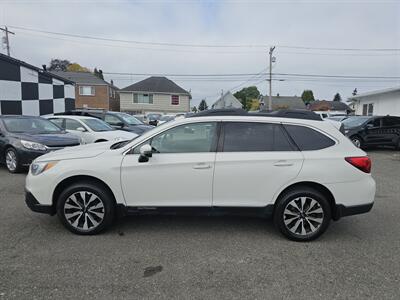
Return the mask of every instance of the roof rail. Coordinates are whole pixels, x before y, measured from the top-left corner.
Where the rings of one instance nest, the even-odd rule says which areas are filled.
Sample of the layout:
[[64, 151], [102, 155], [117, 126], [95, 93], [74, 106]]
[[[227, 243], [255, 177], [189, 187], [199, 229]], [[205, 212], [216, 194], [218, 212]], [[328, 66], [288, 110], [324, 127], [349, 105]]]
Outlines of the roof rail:
[[210, 109], [188, 116], [189, 117], [218, 116], [257, 116], [272, 117], [289, 118], [304, 119], [322, 121], [322, 117], [312, 111], [297, 109], [284, 109], [270, 112], [266, 111], [256, 112], [248, 112], [243, 109]]

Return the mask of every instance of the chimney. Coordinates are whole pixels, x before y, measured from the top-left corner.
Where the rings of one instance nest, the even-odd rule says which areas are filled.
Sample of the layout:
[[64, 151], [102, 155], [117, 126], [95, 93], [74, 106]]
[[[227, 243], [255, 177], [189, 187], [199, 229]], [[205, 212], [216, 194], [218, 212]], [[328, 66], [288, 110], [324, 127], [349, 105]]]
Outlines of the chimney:
[[46, 71], [47, 71], [47, 69], [46, 65], [42, 65], [43, 70]]
[[110, 82], [113, 87], [114, 83], [112, 79], [111, 80]]

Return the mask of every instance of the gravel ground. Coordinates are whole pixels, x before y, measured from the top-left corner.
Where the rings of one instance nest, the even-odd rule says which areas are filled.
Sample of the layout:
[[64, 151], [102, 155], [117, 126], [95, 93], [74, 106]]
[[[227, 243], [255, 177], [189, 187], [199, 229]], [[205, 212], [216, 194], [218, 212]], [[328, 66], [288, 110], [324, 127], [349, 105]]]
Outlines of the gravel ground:
[[0, 299], [139, 299], [166, 298], [261, 299], [270, 298], [301, 299], [343, 299], [353, 298], [400, 299], [400, 152], [385, 150], [370, 151], [373, 162], [373, 175], [377, 182], [376, 203], [371, 213], [342, 219], [338, 222], [333, 222], [327, 232], [319, 239], [311, 243], [297, 243], [286, 240], [275, 229], [271, 221], [253, 218], [227, 217], [177, 217], [155, 216], [131, 217], [119, 221], [112, 229], [101, 235], [86, 237], [74, 235], [63, 228], [56, 218], [31, 212], [25, 205], [23, 191], [25, 174], [9, 175], [4, 167], [0, 167]]

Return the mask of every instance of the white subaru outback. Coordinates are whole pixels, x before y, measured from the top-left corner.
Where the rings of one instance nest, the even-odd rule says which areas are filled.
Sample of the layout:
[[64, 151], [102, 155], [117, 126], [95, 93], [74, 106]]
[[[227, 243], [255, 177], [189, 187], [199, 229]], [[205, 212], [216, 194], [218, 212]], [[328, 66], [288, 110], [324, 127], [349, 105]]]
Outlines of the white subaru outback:
[[112, 142], [79, 146], [43, 155], [33, 162], [26, 180], [26, 203], [33, 211], [57, 215], [66, 228], [75, 233], [85, 235], [98, 233], [111, 225], [116, 215], [192, 212], [218, 215], [229, 213], [266, 217], [272, 216], [278, 229], [289, 239], [303, 241], [315, 239], [326, 230], [331, 220], [338, 220], [340, 217], [369, 212], [373, 206], [375, 191], [375, 182], [371, 175], [371, 162], [364, 152], [353, 145], [351, 141], [329, 123], [318, 120], [244, 115], [206, 115], [199, 117], [190, 117], [168, 122], [128, 142]]

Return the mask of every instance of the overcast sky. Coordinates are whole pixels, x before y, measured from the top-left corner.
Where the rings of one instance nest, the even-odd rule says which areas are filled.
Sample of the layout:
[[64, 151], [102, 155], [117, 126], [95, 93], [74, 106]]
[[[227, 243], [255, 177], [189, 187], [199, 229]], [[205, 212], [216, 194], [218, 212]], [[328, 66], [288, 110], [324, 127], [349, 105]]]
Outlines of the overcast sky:
[[[387, 52], [307, 50], [283, 48], [284, 45], [329, 48], [400, 48], [400, 1], [342, 1], [338, 0], [314, 1], [117, 1], [73, 0], [69, 1], [31, 0], [0, 0], [0, 24], [9, 26], [17, 34], [10, 37], [12, 56], [38, 66], [48, 63], [51, 58], [64, 58], [90, 68], [98, 67], [105, 72], [118, 72], [156, 74], [214, 74], [257, 73], [266, 69], [268, 47], [219, 48], [211, 47], [176, 47], [143, 45], [128, 43], [100, 41], [59, 36], [25, 31], [10, 26], [16, 26], [48, 31], [114, 39], [167, 43], [211, 45], [278, 45], [275, 51], [276, 61], [272, 71], [276, 73], [289, 73], [368, 76], [400, 76], [400, 51]], [[300, 96], [304, 89], [312, 89], [316, 98], [331, 100], [337, 91], [346, 99], [356, 87], [361, 92], [399, 85], [399, 81], [366, 80], [348, 81], [333, 79], [303, 79], [294, 81], [282, 76], [285, 81], [273, 81], [273, 94]], [[222, 90], [226, 91], [238, 86], [256, 85], [264, 95], [267, 90], [267, 82], [260, 76], [245, 76], [238, 78], [223, 77], [212, 81], [207, 77], [202, 79], [169, 77], [182, 87], [192, 92], [194, 105], [205, 97], [210, 105], [215, 101]], [[146, 77], [140, 76], [107, 75], [106, 79], [113, 79], [118, 87], [122, 88]]]

